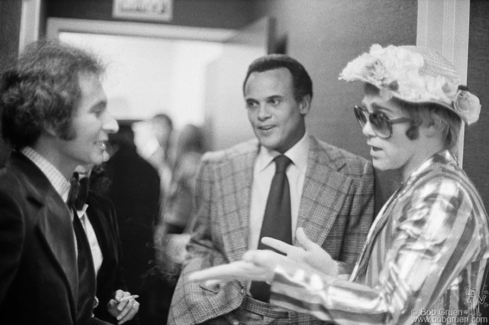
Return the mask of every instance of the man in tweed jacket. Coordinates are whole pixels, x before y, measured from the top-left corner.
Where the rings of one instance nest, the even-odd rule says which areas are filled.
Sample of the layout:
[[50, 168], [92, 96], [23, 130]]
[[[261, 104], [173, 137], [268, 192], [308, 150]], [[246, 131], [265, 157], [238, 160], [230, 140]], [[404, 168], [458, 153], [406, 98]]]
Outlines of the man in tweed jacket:
[[269, 55], [256, 60], [250, 65], [243, 87], [249, 119], [257, 138], [220, 152], [209, 153], [204, 156], [197, 181], [196, 206], [198, 213], [188, 248], [189, 256], [185, 263], [173, 297], [168, 324], [263, 324], [268, 322], [311, 324], [321, 322], [313, 317], [291, 312], [272, 310], [267, 303], [253, 299], [249, 292], [250, 283], [234, 281], [217, 288], [205, 287], [204, 283], [189, 283], [186, 278], [189, 273], [218, 265], [240, 260], [246, 251], [257, 247], [267, 193], [259, 190], [269, 188], [274, 171], [273, 157], [283, 153], [293, 161], [287, 172], [290, 184], [292, 220], [292, 230], [302, 227], [309, 238], [319, 245], [344, 266], [353, 264], [358, 257], [373, 219], [373, 168], [367, 160], [315, 139], [306, 132], [305, 117], [309, 111], [312, 95], [312, 81], [302, 65], [286, 55]]

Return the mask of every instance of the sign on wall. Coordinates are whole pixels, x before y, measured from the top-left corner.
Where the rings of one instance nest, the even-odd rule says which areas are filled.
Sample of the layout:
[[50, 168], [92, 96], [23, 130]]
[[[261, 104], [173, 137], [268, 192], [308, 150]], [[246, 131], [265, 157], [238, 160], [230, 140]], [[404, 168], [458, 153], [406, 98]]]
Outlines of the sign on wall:
[[113, 0], [113, 18], [119, 18], [137, 20], [169, 21], [172, 19], [173, 0]]

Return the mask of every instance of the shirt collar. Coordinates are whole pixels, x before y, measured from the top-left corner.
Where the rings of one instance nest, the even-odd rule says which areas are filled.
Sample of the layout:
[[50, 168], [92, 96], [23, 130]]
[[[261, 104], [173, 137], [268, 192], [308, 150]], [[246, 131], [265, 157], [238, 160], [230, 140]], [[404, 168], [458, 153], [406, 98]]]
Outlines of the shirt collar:
[[86, 213], [87, 207], [88, 209], [88, 204], [84, 204], [83, 208], [81, 209], [83, 210], [78, 210], [76, 211], [79, 218], [82, 219]]
[[424, 174], [425, 171], [431, 169], [433, 165], [440, 164], [445, 165], [450, 164], [456, 166], [458, 165], [457, 160], [449, 150], [445, 149], [437, 153], [432, 156], [422, 164], [415, 170], [410, 175], [406, 182], [406, 185], [412, 184], [415, 180], [419, 178], [420, 175]]
[[[301, 170], [305, 170], [307, 166], [307, 162], [310, 144], [310, 139], [307, 130], [303, 137], [291, 148], [283, 154], [290, 159], [295, 166]], [[260, 172], [267, 168], [272, 162], [274, 158], [281, 154], [277, 151], [269, 149], [261, 145], [260, 148], [256, 163], [257, 169]]]
[[68, 197], [68, 193], [70, 188], [70, 184], [68, 180], [61, 174], [62, 173], [48, 161], [33, 149], [30, 147], [25, 147], [21, 149], [21, 153], [25, 155], [28, 158], [43, 172], [57, 192], [62, 198], [66, 202]]

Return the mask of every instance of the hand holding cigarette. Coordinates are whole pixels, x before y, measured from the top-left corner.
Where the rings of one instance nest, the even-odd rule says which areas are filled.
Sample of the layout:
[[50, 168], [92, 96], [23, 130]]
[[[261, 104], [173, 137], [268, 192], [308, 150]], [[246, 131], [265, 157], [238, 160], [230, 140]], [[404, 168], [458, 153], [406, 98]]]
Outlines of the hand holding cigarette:
[[128, 301], [129, 300], [135, 298], [133, 299], [139, 298], [139, 295], [128, 295], [130, 296], [126, 296], [119, 299], [118, 302]]
[[136, 295], [132, 295], [128, 292], [117, 290], [114, 298], [110, 300], [107, 306], [108, 312], [118, 320], [118, 324], [122, 324], [131, 319], [135, 316], [139, 309], [139, 302], [134, 300], [140, 296]]

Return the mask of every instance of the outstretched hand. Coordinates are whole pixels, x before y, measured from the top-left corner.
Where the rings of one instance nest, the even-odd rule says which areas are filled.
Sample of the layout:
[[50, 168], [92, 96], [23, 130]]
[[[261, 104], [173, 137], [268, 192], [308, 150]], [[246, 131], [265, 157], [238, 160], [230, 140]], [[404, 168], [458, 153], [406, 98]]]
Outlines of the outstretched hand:
[[298, 243], [302, 247], [296, 247], [275, 239], [268, 237], [262, 238], [262, 243], [285, 254], [285, 256], [270, 250], [259, 250], [249, 251], [244, 254], [242, 260], [228, 264], [220, 265], [192, 273], [188, 277], [188, 281], [193, 282], [205, 282], [205, 286], [214, 290], [218, 289], [220, 285], [232, 280], [249, 281], [262, 281], [269, 282], [273, 279], [275, 267], [280, 264], [290, 264], [303, 265], [329, 275], [336, 275], [337, 271], [337, 264], [326, 251], [309, 239], [302, 228], [298, 228], [296, 234]]
[[241, 261], [233, 262], [229, 264], [221, 265], [192, 273], [188, 277], [189, 282], [200, 282], [205, 281], [205, 285], [210, 288], [216, 288], [226, 282], [233, 280], [238, 280], [261, 281], [270, 282], [273, 278], [275, 267], [281, 263], [287, 263], [288, 259], [284, 256], [269, 250], [257, 250], [245, 252]]
[[289, 258], [299, 264], [305, 264], [311, 268], [331, 276], [336, 276], [338, 268], [337, 264], [323, 248], [309, 239], [305, 233], [303, 228], [301, 227], [296, 230], [296, 238], [298, 243], [301, 247], [293, 246], [273, 238], [267, 237], [262, 238], [262, 243], [283, 253]]

